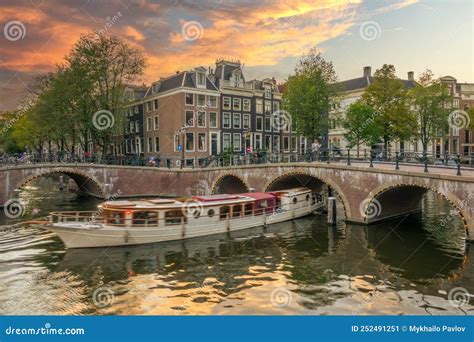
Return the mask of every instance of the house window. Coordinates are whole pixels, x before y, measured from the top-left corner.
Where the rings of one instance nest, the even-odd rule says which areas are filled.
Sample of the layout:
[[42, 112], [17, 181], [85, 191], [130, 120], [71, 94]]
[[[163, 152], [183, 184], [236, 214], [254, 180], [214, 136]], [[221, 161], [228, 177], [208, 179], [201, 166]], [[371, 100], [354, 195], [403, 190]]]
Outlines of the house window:
[[229, 133], [224, 133], [223, 136], [223, 149], [225, 150], [231, 147], [231, 134]]
[[193, 150], [194, 152], [194, 133], [186, 133], [186, 151], [192, 152]]
[[249, 112], [251, 110], [250, 105], [250, 99], [243, 99], [243, 110]]
[[265, 101], [265, 114], [271, 114], [271, 101]]
[[153, 126], [154, 128], [152, 129], [157, 130], [159, 129], [159, 116], [154, 116], [153, 120], [154, 118], [153, 125], [155, 126]]
[[244, 114], [243, 117], [243, 129], [249, 129], [250, 127], [250, 114]]
[[194, 105], [194, 95], [189, 93], [186, 93], [185, 96], [185, 104], [188, 105]]
[[270, 132], [271, 132], [271, 118], [269, 117], [265, 117], [265, 131]]
[[257, 150], [261, 150], [262, 148], [262, 135], [260, 134], [255, 134], [255, 149]]
[[209, 107], [213, 108], [217, 108], [217, 96], [209, 96]]
[[306, 153], [306, 138], [302, 137], [300, 137], [300, 153], [302, 154]]
[[180, 150], [178, 148], [180, 144], [180, 135], [176, 134], [174, 136], [174, 151], [176, 152]]
[[152, 118], [150, 117], [148, 117], [146, 121], [147, 125], [146, 123], [146, 130], [149, 131], [151, 130], [152, 124]]
[[198, 133], [198, 150], [201, 151], [206, 151], [206, 134], [204, 133]]
[[261, 99], [257, 99], [256, 102], [256, 113], [261, 114], [263, 113], [263, 100]]
[[197, 126], [202, 128], [206, 127], [206, 112], [202, 111], [199, 111], [197, 114]]
[[274, 101], [273, 104], [273, 112], [279, 111], [280, 109], [280, 103], [276, 101]]
[[223, 109], [228, 110], [232, 109], [231, 108], [231, 102], [230, 97], [223, 97]]
[[158, 108], [158, 100], [156, 99], [154, 100], [153, 101], [153, 109], [155, 112]]
[[256, 130], [259, 131], [263, 131], [263, 117], [261, 116], [257, 116], [256, 119]]
[[241, 115], [239, 114], [234, 113], [233, 116], [233, 128], [236, 129], [240, 129], [241, 127]]
[[160, 148], [159, 139], [159, 137], [155, 137], [155, 152], [159, 152]]
[[233, 110], [237, 110], [240, 111], [241, 109], [241, 99], [239, 98], [234, 98], [233, 101]]
[[289, 137], [288, 136], [284, 136], [283, 139], [283, 150], [287, 152], [289, 151], [290, 147], [289, 145], [290, 141]]
[[185, 113], [185, 120], [186, 118], [185, 125], [187, 127], [194, 127], [194, 111], [187, 110]]
[[274, 135], [273, 138], [273, 151], [278, 152], [280, 151], [280, 136], [276, 135]]
[[229, 113], [223, 113], [223, 128], [231, 128], [231, 114]]
[[266, 87], [265, 90], [265, 98], [271, 98], [271, 94], [272, 90], [271, 92], [271, 87]]
[[131, 120], [129, 124], [130, 128], [130, 133], [134, 133], [134, 122], [132, 121]]
[[234, 151], [241, 151], [241, 135], [238, 133], [234, 133], [233, 136], [233, 147]]
[[153, 152], [153, 141], [151, 137], [149, 137], [148, 140], [148, 151], [149, 153]]
[[139, 107], [137, 106], [135, 106], [134, 111], [135, 114], [139, 114]]
[[146, 108], [147, 112], [151, 111], [151, 102], [149, 101], [147, 102], [146, 103]]
[[269, 151], [271, 151], [271, 135], [265, 135], [265, 143], [264, 148]]
[[292, 136], [291, 139], [291, 148], [293, 152], [297, 152], [297, 138], [296, 136]]
[[206, 104], [206, 96], [204, 95], [198, 95], [198, 106], [204, 107]]
[[140, 120], [136, 120], [135, 123], [135, 132], [139, 133], [140, 129], [139, 126], [140, 128], [139, 121]]
[[218, 127], [217, 120], [217, 112], [210, 112], [209, 115], [209, 127], [212, 128], [216, 128]]

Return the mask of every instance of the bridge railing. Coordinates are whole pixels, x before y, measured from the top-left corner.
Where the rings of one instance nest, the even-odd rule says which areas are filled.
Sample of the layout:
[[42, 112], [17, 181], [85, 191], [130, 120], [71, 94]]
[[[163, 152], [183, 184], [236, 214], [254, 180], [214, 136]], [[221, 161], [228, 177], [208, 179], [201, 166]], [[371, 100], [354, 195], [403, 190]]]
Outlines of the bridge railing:
[[474, 154], [469, 156], [437, 153], [425, 153], [421, 151], [406, 150], [360, 149], [343, 149], [334, 147], [330, 149], [319, 149], [302, 154], [295, 152], [258, 152], [225, 154], [195, 158], [172, 156], [157, 155], [153, 157], [146, 158], [137, 156], [112, 156], [90, 155], [77, 155], [65, 153], [43, 154], [31, 154], [9, 155], [0, 156], [0, 166], [10, 166], [27, 164], [48, 163], [65, 163], [111, 165], [146, 166], [172, 168], [201, 168], [280, 163], [301, 162], [312, 162], [337, 163], [350, 165], [354, 163], [367, 163], [371, 168], [379, 164], [393, 164], [395, 169], [399, 169], [400, 165], [422, 165], [425, 172], [429, 172], [429, 167], [440, 167], [457, 169], [457, 174], [461, 174], [461, 169], [469, 169], [474, 167]]

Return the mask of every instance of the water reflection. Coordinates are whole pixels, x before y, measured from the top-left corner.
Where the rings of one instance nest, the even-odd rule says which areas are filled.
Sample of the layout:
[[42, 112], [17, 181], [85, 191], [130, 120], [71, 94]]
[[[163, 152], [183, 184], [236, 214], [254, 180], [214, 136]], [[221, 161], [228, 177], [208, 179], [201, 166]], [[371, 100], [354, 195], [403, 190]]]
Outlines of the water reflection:
[[[450, 210], [449, 205], [432, 194], [424, 199], [424, 214], [368, 227], [340, 224], [336, 227], [328, 226], [323, 216], [313, 216], [272, 226], [181, 241], [139, 246], [90, 249], [65, 250], [59, 239], [53, 234], [18, 224], [0, 231], [0, 309], [1, 313], [30, 314], [439, 314], [473, 314], [472, 304], [458, 308], [448, 303], [447, 294], [452, 287], [461, 286], [474, 293], [473, 250], [464, 246], [462, 224], [454, 220], [442, 233], [432, 227]], [[54, 209], [93, 209], [97, 202], [76, 198], [73, 194], [58, 191], [54, 186], [54, 179], [44, 179], [23, 193], [31, 206], [37, 206], [43, 213]], [[106, 306], [97, 305], [91, 298], [97, 289], [107, 289], [113, 293], [113, 302]], [[288, 296], [284, 306], [274, 302], [275, 291]]]

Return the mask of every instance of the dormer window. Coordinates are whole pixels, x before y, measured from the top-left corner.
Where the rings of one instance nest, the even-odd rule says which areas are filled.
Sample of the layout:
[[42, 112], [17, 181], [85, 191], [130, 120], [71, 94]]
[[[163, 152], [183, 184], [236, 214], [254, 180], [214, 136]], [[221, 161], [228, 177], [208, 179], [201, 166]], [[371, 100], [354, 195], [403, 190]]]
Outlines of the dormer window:
[[203, 72], [197, 72], [197, 86], [204, 87], [205, 87], [206, 83], [205, 77], [205, 73]]

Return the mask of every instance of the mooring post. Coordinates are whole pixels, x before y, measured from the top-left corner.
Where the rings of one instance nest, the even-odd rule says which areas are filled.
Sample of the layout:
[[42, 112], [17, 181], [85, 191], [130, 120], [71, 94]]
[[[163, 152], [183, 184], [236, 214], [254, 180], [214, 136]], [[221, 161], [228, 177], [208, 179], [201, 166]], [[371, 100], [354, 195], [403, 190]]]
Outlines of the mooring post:
[[334, 197], [329, 197], [328, 200], [328, 214], [327, 219], [329, 224], [335, 225], [336, 223], [336, 198]]
[[64, 190], [64, 179], [63, 175], [60, 175], [59, 178], [59, 190], [62, 191]]

